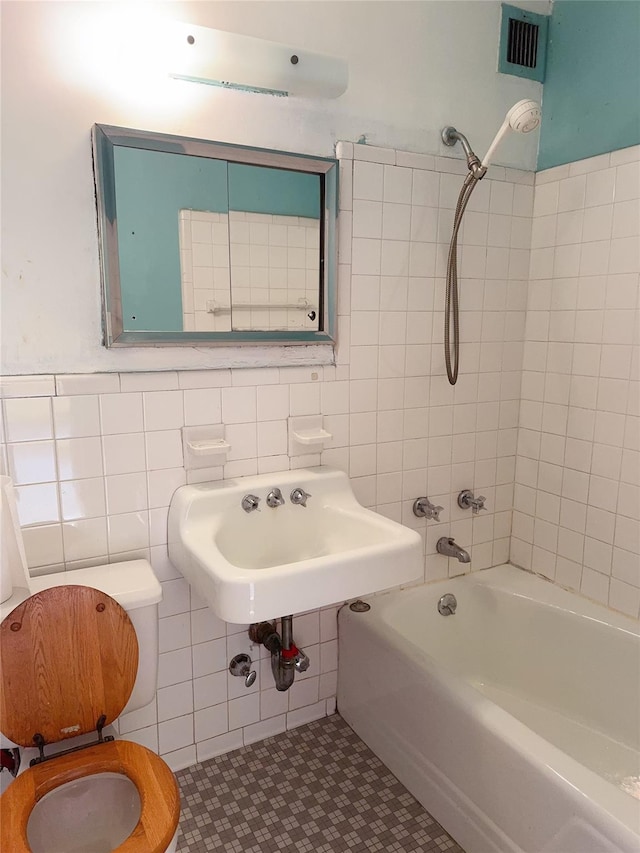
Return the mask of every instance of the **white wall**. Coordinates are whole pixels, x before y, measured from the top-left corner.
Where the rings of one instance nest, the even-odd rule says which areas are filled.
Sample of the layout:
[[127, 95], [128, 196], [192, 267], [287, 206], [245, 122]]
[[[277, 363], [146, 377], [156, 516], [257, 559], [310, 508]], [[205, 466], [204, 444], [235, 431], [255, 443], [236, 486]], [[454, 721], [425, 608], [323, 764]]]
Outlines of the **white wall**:
[[[190, 349], [107, 351], [101, 347], [99, 276], [89, 137], [91, 126], [96, 122], [329, 156], [337, 139], [357, 140], [363, 133], [371, 144], [459, 156], [439, 143], [441, 126], [456, 123], [481, 153], [487, 147], [507, 108], [521, 97], [540, 97], [540, 85], [495, 73], [500, 6], [499, 2], [198, 2], [192, 3], [2, 2], [2, 187], [3, 191], [2, 346], [3, 372], [8, 374], [173, 369], [261, 363], [265, 352]], [[158, 53], [154, 36], [157, 21], [168, 17], [282, 41], [347, 58], [351, 84], [338, 101], [289, 100], [222, 90], [166, 78], [166, 58]], [[509, 139], [500, 152], [500, 163], [534, 169], [537, 139]], [[288, 348], [288, 359], [305, 358], [304, 348]]]
[[531, 258], [511, 554], [512, 561], [636, 618], [640, 609], [640, 147], [636, 146], [540, 172], [536, 179]]

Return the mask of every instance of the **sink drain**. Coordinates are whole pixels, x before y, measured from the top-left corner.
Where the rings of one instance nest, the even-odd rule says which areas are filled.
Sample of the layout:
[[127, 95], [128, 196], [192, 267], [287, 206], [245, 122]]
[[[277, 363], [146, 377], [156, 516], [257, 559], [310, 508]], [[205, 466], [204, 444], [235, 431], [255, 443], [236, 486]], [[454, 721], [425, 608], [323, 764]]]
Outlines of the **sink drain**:
[[372, 607], [370, 605], [362, 600], [356, 600], [349, 605], [352, 611], [360, 613], [369, 611]]

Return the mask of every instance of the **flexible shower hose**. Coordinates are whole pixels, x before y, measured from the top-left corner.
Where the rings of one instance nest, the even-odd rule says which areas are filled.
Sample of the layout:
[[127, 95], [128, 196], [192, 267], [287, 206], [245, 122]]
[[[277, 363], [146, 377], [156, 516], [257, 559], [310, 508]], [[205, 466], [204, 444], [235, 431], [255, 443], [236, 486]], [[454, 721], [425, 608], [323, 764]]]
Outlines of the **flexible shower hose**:
[[459, 301], [457, 259], [457, 238], [463, 215], [470, 197], [480, 178], [475, 175], [470, 171], [464, 180], [455, 209], [453, 231], [448, 255], [446, 281], [445, 315], [444, 336], [445, 360], [448, 380], [451, 385], [455, 385], [458, 377], [460, 344], [459, 335]]

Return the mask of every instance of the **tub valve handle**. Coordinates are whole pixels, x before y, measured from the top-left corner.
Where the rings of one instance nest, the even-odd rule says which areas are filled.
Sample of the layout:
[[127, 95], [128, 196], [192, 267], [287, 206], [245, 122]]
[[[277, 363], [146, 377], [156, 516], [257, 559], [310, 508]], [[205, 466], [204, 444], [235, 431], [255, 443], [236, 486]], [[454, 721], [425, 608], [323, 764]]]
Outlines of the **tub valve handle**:
[[485, 504], [486, 500], [485, 496], [474, 497], [473, 491], [467, 489], [460, 492], [458, 496], [458, 504], [460, 508], [465, 509], [471, 508], [473, 514], [478, 514], [482, 510], [486, 510]]
[[443, 511], [444, 507], [435, 505], [431, 503], [428, 497], [419, 497], [414, 501], [413, 508], [414, 515], [420, 518], [425, 518], [440, 521], [440, 513]]

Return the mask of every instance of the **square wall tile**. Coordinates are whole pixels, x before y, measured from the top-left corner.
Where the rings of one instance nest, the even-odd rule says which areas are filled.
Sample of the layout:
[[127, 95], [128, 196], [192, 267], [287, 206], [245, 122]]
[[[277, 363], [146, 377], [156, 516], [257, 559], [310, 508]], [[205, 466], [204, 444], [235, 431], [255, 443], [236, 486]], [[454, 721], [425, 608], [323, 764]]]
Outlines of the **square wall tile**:
[[228, 704], [229, 730], [231, 730], [257, 723], [260, 719], [260, 702], [259, 693], [257, 693], [230, 700]]
[[4, 404], [5, 432], [7, 441], [15, 442], [45, 440], [53, 437], [53, 425], [51, 407], [51, 402], [49, 398], [5, 399]]
[[100, 395], [100, 406], [102, 430], [103, 435], [123, 433], [139, 432], [143, 430], [142, 393], [119, 393]]
[[226, 424], [235, 424], [256, 422], [257, 413], [256, 389], [253, 387], [231, 387], [222, 390], [222, 421]]
[[226, 671], [222, 671], [194, 679], [193, 685], [194, 705], [196, 711], [216, 705], [227, 702], [227, 675]]
[[183, 686], [179, 684], [157, 689], [157, 699], [158, 721], [161, 723], [167, 720], [192, 714], [194, 709], [193, 693], [189, 690], [185, 690]]
[[184, 424], [184, 414], [183, 395], [181, 391], [153, 391], [143, 393], [144, 419], [144, 430], [165, 430], [180, 429]]
[[354, 200], [359, 199], [378, 201], [382, 201], [383, 197], [383, 188], [384, 168], [381, 164], [356, 161], [353, 168], [353, 196]]
[[60, 482], [60, 494], [61, 516], [64, 521], [72, 521], [78, 519], [102, 517], [106, 514], [105, 486], [103, 478], [90, 478]]
[[103, 472], [103, 465], [101, 441], [99, 437], [65, 439], [56, 441], [56, 447], [59, 480], [90, 478], [101, 476]]
[[55, 483], [44, 483], [44, 484], [16, 486], [15, 491], [16, 501], [19, 521], [21, 526], [48, 524], [59, 521], [60, 515], [57, 487]]
[[227, 681], [227, 672], [228, 666], [226, 636], [203, 642], [195, 642], [191, 647], [191, 651], [193, 663], [193, 677], [196, 679], [218, 672], [223, 673], [226, 686]]
[[195, 740], [198, 742], [221, 735], [229, 731], [228, 710], [227, 702], [195, 711], [193, 718], [195, 727]]
[[105, 474], [112, 475], [139, 472], [146, 470], [145, 447], [144, 435], [140, 432], [111, 435], [105, 435], [102, 440]]
[[159, 656], [159, 663], [158, 686], [160, 688], [185, 682], [191, 680], [193, 676], [192, 667], [191, 648], [184, 648], [173, 651], [164, 653]]
[[95, 395], [82, 396], [57, 397], [52, 400], [53, 408], [54, 428], [56, 438], [70, 438], [100, 435], [100, 425], [99, 398]]
[[36, 442], [23, 442], [8, 445], [7, 451], [8, 455], [9, 473], [15, 485], [56, 481], [57, 477], [55, 446], [53, 441], [38, 441]]
[[183, 451], [181, 430], [160, 430], [146, 433], [145, 437], [146, 447], [147, 470], [152, 471], [160, 469], [175, 469], [183, 466]]
[[64, 555], [62, 535], [62, 529], [60, 524], [40, 524], [32, 527], [25, 527], [22, 532], [27, 562], [30, 569], [62, 563], [64, 559]]
[[214, 388], [206, 389], [188, 390], [184, 391], [184, 403], [185, 425], [189, 426], [217, 424], [221, 422], [221, 394], [220, 389]]
[[194, 740], [194, 717], [191, 713], [160, 723], [158, 726], [159, 746], [160, 754], [170, 752], [193, 744]]
[[108, 530], [108, 546], [110, 555], [126, 552], [148, 547], [149, 543], [149, 531], [148, 512], [130, 512], [109, 516], [107, 520]]
[[147, 481], [145, 473], [137, 473], [108, 476], [106, 480], [106, 497], [108, 514], [113, 515], [123, 513], [132, 513], [139, 510], [143, 510], [148, 507], [147, 486]]
[[[149, 508], [153, 510], [157, 508], [168, 507], [175, 490], [186, 483], [186, 471], [181, 467], [179, 468], [171, 468], [149, 471], [147, 472], [148, 498]], [[166, 523], [165, 525], [164, 536], [166, 542]]]
[[106, 518], [81, 519], [64, 523], [62, 527], [65, 558], [66, 561], [81, 560], [108, 554]]

